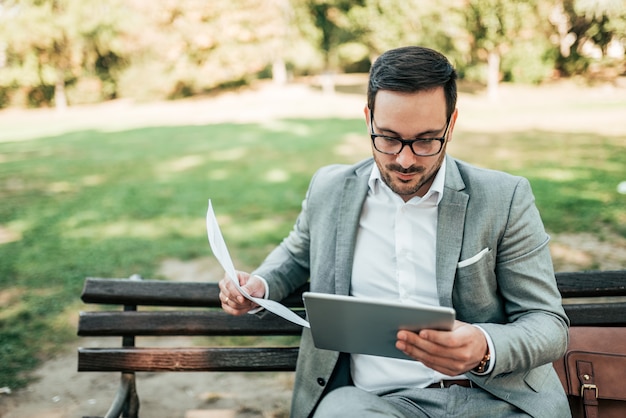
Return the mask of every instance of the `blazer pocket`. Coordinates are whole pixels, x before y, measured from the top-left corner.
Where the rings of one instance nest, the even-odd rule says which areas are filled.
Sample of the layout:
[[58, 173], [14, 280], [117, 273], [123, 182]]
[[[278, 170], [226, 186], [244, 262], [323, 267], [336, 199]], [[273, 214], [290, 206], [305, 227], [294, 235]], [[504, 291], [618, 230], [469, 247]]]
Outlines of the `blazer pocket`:
[[469, 266], [476, 263], [486, 256], [486, 255], [490, 254], [492, 250], [489, 248], [485, 248], [475, 255], [467, 259], [461, 261], [457, 263], [457, 268], [461, 268]]
[[458, 263], [453, 288], [453, 304], [457, 304], [457, 319], [467, 322], [488, 322], [501, 312], [500, 301], [497, 295], [497, 282], [495, 274], [495, 251], [486, 248], [475, 255]]
[[536, 392], [540, 392], [552, 368], [552, 364], [548, 364], [536, 368], [529, 371], [524, 378], [525, 383], [533, 390]]

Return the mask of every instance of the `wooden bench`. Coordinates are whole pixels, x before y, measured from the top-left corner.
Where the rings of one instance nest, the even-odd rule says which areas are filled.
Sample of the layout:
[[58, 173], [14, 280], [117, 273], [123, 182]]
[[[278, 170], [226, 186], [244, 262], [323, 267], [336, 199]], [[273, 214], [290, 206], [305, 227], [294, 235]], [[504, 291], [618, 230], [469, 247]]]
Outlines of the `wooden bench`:
[[[135, 372], [204, 372], [225, 371], [242, 372], [265, 371], [294, 371], [298, 353], [297, 340], [302, 328], [268, 312], [237, 317], [230, 316], [221, 310], [217, 283], [177, 282], [143, 280], [136, 276], [129, 279], [86, 278], [81, 300], [88, 304], [121, 305], [123, 309], [114, 311], [97, 309], [79, 313], [78, 335], [84, 337], [121, 337], [121, 345], [107, 348], [92, 348], [82, 347], [78, 349], [78, 372], [121, 372], [121, 385], [105, 417], [138, 417], [139, 401], [135, 385]], [[626, 270], [564, 273], [557, 273], [557, 283], [564, 300], [564, 306], [573, 326], [611, 326], [626, 327]], [[138, 336], [153, 336], [165, 338], [172, 336], [201, 336], [222, 337], [271, 335], [294, 336], [294, 346], [288, 347], [265, 346], [261, 347], [226, 347], [222, 346], [169, 348], [163, 347], [137, 347], [134, 339]], [[304, 313], [301, 297], [304, 287], [282, 302], [303, 317]], [[139, 312], [139, 306], [146, 308]]]

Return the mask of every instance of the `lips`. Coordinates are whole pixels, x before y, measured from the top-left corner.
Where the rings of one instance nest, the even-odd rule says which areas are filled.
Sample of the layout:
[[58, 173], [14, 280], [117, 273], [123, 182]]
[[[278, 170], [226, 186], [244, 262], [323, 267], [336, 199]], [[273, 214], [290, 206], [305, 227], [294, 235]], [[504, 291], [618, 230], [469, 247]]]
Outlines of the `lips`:
[[406, 168], [400, 167], [389, 167], [390, 170], [396, 175], [399, 180], [406, 182], [414, 179], [418, 175], [424, 171], [424, 170], [419, 167], [412, 167], [414, 166]]
[[404, 181], [408, 181], [412, 180], [416, 176], [417, 172], [402, 173], [403, 172], [396, 172], [396, 176], [397, 176], [399, 180]]

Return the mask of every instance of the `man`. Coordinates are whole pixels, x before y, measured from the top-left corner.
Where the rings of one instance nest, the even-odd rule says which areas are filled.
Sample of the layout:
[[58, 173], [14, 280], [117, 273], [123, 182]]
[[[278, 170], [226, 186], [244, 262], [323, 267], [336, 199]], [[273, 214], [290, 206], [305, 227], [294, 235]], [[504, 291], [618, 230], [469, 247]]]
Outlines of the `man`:
[[[416, 361], [340, 353], [314, 348], [309, 329], [303, 330], [291, 410], [292, 417], [358, 417], [381, 416], [408, 417], [528, 416], [552, 418], [570, 416], [566, 395], [550, 363], [564, 354], [568, 338], [568, 320], [561, 305], [548, 247], [548, 241], [527, 179], [499, 172], [476, 168], [446, 155], [447, 143], [451, 140], [457, 118], [455, 70], [443, 55], [425, 47], [406, 47], [385, 52], [373, 65], [370, 74], [365, 120], [371, 137], [373, 157], [350, 167], [336, 165], [323, 168], [314, 175], [294, 229], [253, 274], [238, 273], [241, 284], [254, 296], [280, 300], [310, 279], [311, 291], [455, 307], [458, 318], [452, 331], [423, 330], [418, 333], [398, 331], [396, 346]], [[255, 308], [226, 280], [220, 283], [223, 310], [239, 316]]]

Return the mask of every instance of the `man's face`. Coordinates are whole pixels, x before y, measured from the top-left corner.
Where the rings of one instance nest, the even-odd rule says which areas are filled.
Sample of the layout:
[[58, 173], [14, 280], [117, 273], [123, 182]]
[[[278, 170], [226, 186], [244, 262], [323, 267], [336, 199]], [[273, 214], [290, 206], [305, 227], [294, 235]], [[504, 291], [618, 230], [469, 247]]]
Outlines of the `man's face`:
[[[379, 91], [376, 95], [372, 126], [370, 126], [370, 112], [366, 105], [365, 112], [366, 119], [370, 132], [377, 134], [409, 140], [431, 138], [444, 136], [447, 121], [446, 104], [443, 87], [439, 87], [432, 90], [413, 93], [407, 93], [384, 90]], [[425, 157], [415, 155], [409, 146], [405, 146], [399, 154], [395, 155], [384, 154], [376, 150], [372, 144], [373, 157], [381, 173], [383, 181], [406, 202], [415, 196], [424, 196], [429, 189], [444, 159], [447, 141], [443, 145], [441, 152], [433, 156]], [[453, 130], [457, 115], [456, 109], [451, 117], [450, 124], [446, 138], [450, 138]]]

